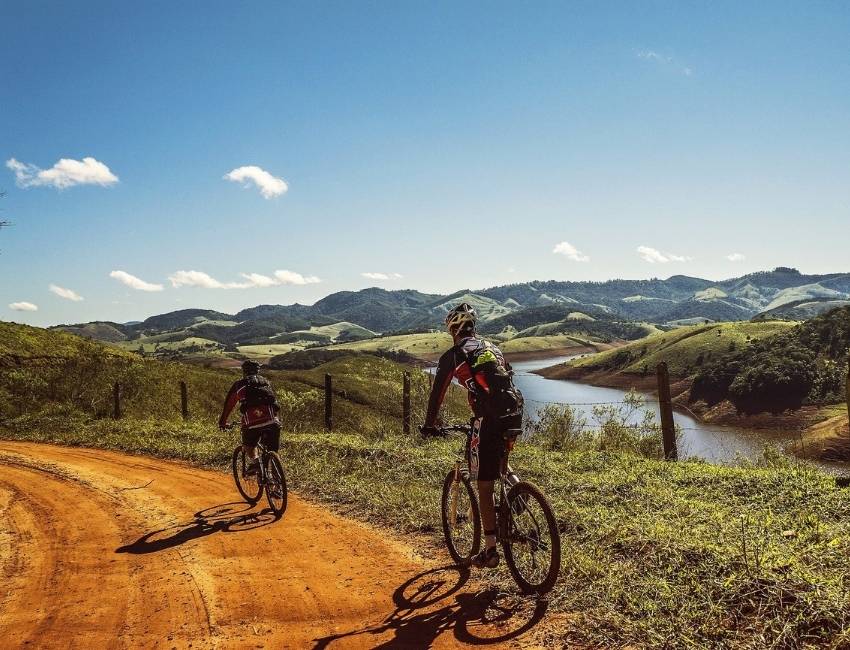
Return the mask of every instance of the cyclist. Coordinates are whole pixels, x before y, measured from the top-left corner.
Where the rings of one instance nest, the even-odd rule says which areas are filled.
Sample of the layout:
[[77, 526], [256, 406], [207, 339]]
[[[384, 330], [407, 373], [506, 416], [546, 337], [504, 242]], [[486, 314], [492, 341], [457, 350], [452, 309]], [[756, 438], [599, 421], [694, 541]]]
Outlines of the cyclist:
[[496, 545], [496, 515], [494, 501], [494, 483], [500, 474], [502, 461], [506, 459], [509, 447], [508, 442], [520, 433], [522, 420], [522, 395], [512, 384], [510, 366], [497, 346], [476, 336], [475, 330], [477, 315], [474, 308], [467, 303], [461, 303], [447, 313], [445, 324], [454, 341], [453, 347], [441, 356], [430, 396], [424, 425], [421, 429], [423, 436], [440, 435], [440, 430], [436, 427], [440, 406], [454, 377], [468, 392], [469, 403], [475, 417], [473, 437], [467, 453], [472, 477], [475, 478], [476, 464], [480, 509], [485, 538], [485, 548], [471, 560], [475, 568], [496, 568], [500, 560]]
[[261, 439], [268, 450], [277, 452], [279, 448], [281, 426], [277, 416], [280, 409], [269, 380], [259, 374], [260, 364], [251, 360], [247, 360], [242, 363], [243, 378], [232, 385], [226, 397], [222, 413], [219, 419], [219, 428], [223, 430], [235, 405], [239, 404], [241, 415], [241, 432], [243, 449], [250, 461], [245, 471], [244, 476], [255, 475], [259, 469], [259, 461], [257, 451], [257, 443]]

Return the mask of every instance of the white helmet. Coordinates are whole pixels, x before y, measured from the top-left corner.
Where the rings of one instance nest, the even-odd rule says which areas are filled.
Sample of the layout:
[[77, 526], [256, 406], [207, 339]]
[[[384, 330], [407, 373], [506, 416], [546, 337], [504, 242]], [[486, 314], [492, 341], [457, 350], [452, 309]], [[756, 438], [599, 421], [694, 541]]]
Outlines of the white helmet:
[[467, 303], [461, 303], [449, 311], [445, 319], [445, 323], [448, 330], [453, 336], [468, 326], [471, 330], [477, 322], [477, 315], [474, 307]]

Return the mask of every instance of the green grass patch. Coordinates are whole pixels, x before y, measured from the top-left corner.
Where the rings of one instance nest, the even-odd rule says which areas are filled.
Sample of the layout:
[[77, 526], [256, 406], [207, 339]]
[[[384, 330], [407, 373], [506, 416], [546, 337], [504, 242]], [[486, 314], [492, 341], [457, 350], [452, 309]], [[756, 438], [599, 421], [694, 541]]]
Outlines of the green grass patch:
[[[827, 474], [786, 462], [770, 466], [717, 467], [698, 462], [668, 463], [627, 454], [590, 451], [563, 453], [527, 443], [519, 445], [511, 461], [520, 474], [541, 486], [552, 501], [561, 528], [564, 548], [560, 580], [552, 597], [550, 612], [570, 612], [572, 622], [560, 641], [607, 647], [841, 647], [850, 630], [850, 501]], [[378, 437], [352, 432], [285, 432], [281, 452], [292, 487], [368, 521], [400, 531], [430, 534], [440, 544], [439, 495], [441, 482], [456, 456], [457, 441], [427, 441], [390, 432]], [[222, 433], [205, 422], [164, 422], [148, 420], [86, 421], [57, 417], [53, 424], [4, 431], [4, 437], [99, 447], [180, 459], [224, 469], [237, 439], [233, 433]], [[502, 588], [513, 589], [507, 571], [501, 569], [490, 579]]]

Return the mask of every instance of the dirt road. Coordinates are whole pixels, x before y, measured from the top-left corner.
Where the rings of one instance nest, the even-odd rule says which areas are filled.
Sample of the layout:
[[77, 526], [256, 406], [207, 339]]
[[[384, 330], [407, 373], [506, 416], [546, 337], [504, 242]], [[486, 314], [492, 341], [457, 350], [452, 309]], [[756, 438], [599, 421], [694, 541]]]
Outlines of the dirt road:
[[497, 647], [537, 647], [541, 640], [542, 605], [485, 589], [456, 570], [423, 560], [409, 547], [382, 532], [338, 516], [291, 495], [285, 517], [276, 521], [261, 503], [254, 509], [239, 500], [230, 476], [177, 463], [95, 450], [0, 441], [0, 646], [8, 647], [117, 648], [418, 648], [490, 643]]

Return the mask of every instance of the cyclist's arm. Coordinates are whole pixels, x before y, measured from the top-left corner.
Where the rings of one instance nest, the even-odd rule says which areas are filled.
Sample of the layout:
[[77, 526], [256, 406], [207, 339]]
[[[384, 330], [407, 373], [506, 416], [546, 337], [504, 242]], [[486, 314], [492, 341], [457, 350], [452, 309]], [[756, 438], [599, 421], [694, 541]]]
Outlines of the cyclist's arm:
[[450, 350], [441, 357], [438, 366], [434, 381], [429, 398], [428, 407], [425, 420], [425, 427], [434, 427], [442, 404], [446, 393], [450, 385], [454, 375], [454, 356]]
[[219, 419], [219, 427], [223, 427], [227, 422], [231, 413], [240, 399], [244, 388], [241, 381], [237, 381], [231, 387], [226, 397], [221, 415]]

